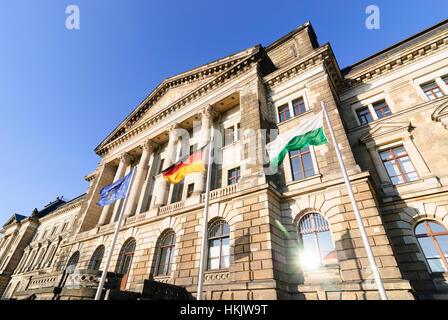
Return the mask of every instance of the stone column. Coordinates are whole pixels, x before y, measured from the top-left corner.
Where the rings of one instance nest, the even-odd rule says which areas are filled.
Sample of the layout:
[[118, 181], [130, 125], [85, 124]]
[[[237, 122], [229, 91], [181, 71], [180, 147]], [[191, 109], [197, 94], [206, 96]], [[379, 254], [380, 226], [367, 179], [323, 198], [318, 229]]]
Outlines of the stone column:
[[[211, 137], [211, 130], [213, 121], [217, 114], [210, 105], [206, 107], [201, 111], [202, 118], [201, 119], [201, 134], [198, 149], [203, 147], [210, 141]], [[207, 171], [203, 171], [196, 174], [198, 179], [195, 179], [194, 191], [194, 195], [199, 195], [205, 192], [206, 183]]]
[[375, 167], [380, 179], [381, 183], [382, 186], [391, 184], [389, 176], [380, 157], [380, 156], [376, 150], [375, 146], [368, 146], [368, 150], [370, 154], [371, 158], [374, 163]]
[[[178, 137], [176, 132], [177, 126], [176, 124], [170, 127], [169, 132], [169, 140], [166, 154], [164, 164], [163, 170], [167, 168], [173, 164], [175, 160], [176, 152], [176, 142]], [[170, 187], [168, 182], [162, 176], [157, 184], [157, 189], [155, 193], [156, 198], [154, 204], [154, 208], [158, 208], [162, 206], [167, 204], [168, 197], [169, 193], [169, 189]]]
[[[120, 157], [120, 162], [118, 168], [114, 177], [113, 182], [115, 182], [123, 177], [126, 169], [127, 164], [130, 162], [131, 158], [127, 153], [123, 153]], [[113, 209], [116, 202], [105, 206], [102, 211], [97, 227], [99, 227], [106, 224], [110, 222], [110, 218], [112, 210]]]
[[411, 136], [412, 135], [409, 135], [403, 138], [403, 144], [405, 149], [415, 168], [415, 169], [420, 177], [421, 178], [426, 178], [432, 176], [431, 172], [429, 168], [422, 157], [420, 153], [416, 147]]
[[138, 196], [140, 195], [146, 172], [148, 168], [149, 160], [154, 151], [158, 145], [154, 143], [149, 139], [144, 142], [143, 148], [143, 152], [140, 159], [139, 163], [137, 167], [134, 179], [124, 213], [126, 217], [134, 215], [138, 202]]
[[155, 166], [155, 160], [156, 154], [152, 153], [149, 160], [148, 165], [148, 169], [146, 177], [144, 180], [141, 192], [139, 198], [136, 210], [136, 214], [142, 213], [150, 209], [150, 200], [153, 193], [153, 188], [154, 176], [157, 169]]

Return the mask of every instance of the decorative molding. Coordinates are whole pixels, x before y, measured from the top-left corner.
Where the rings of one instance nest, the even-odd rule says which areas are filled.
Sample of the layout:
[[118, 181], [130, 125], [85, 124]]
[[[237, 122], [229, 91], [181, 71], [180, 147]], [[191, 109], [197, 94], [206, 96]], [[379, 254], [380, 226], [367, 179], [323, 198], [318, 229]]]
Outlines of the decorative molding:
[[380, 123], [372, 128], [369, 132], [360, 137], [360, 142], [364, 143], [368, 147], [372, 145], [372, 144], [376, 145], [378, 140], [384, 140], [388, 142], [392, 142], [394, 138], [393, 136], [398, 134], [399, 138], [405, 138], [410, 136], [410, 132], [412, 127], [410, 122], [395, 122], [391, 123]]
[[444, 128], [448, 129], [448, 102], [444, 102], [446, 103], [442, 103], [433, 113], [431, 117], [433, 121], [440, 122], [441, 122]]
[[379, 62], [358, 71], [344, 79], [344, 86], [341, 88], [340, 93], [344, 93], [360, 86], [371, 82], [377, 78], [401, 68], [413, 62], [421, 59], [429, 55], [446, 47], [448, 43], [448, 36], [444, 35], [441, 39], [439, 34], [436, 39], [434, 39], [430, 42], [426, 42], [411, 50], [407, 50], [399, 56], [395, 55], [391, 57], [387, 56]]
[[[108, 152], [129, 139], [138, 134], [153, 126], [157, 123], [163, 120], [168, 116], [194, 101], [202, 97], [208, 92], [217, 88], [250, 69], [252, 64], [259, 62], [267, 57], [266, 53], [259, 44], [250, 50], [244, 57], [235, 60], [229, 61], [229, 68], [222, 70], [215, 66], [216, 71], [221, 71], [216, 74], [216, 77], [211, 79], [180, 99], [175, 101], [146, 120], [139, 124], [126, 126], [125, 123], [129, 122], [132, 114], [113, 132], [113, 136], [104, 140], [94, 151], [103, 158]], [[166, 88], [162, 90], [157, 88], [150, 97], [154, 94], [159, 98], [169, 89], [168, 83]], [[152, 102], [148, 101], [148, 106], [138, 111], [140, 115], [134, 123], [143, 116], [143, 115], [155, 101]]]

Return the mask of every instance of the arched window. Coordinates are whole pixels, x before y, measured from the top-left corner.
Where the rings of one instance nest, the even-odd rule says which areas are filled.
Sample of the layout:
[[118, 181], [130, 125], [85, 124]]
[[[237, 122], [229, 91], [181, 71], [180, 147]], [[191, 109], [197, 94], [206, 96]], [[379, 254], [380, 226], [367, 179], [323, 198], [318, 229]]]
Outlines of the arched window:
[[130, 239], [125, 242], [125, 243], [122, 248], [120, 254], [120, 258], [118, 268], [118, 273], [124, 274], [120, 285], [120, 290], [125, 290], [129, 274], [131, 269], [131, 265], [136, 245], [136, 243], [134, 239]]
[[159, 262], [158, 264], [157, 275], [168, 275], [171, 273], [172, 267], [174, 260], [174, 253], [176, 238], [175, 231], [170, 231], [162, 235], [159, 248]]
[[321, 215], [317, 213], [311, 213], [304, 216], [299, 222], [298, 227], [299, 239], [303, 248], [300, 258], [301, 265], [306, 269], [310, 270], [318, 268], [322, 266], [330, 266], [338, 264], [329, 226], [327, 220]]
[[68, 262], [65, 271], [67, 272], [71, 272], [75, 270], [78, 262], [79, 260], [79, 255], [80, 257], [79, 251], [76, 251], [71, 257]]
[[208, 236], [208, 270], [214, 270], [221, 269], [229, 267], [229, 253], [230, 227], [228, 223], [223, 220], [219, 220], [212, 224], [209, 229]]
[[105, 247], [102, 245], [100, 245], [94, 252], [89, 263], [89, 267], [87, 268], [94, 270], [99, 270], [104, 254]]
[[424, 220], [416, 225], [414, 232], [423, 253], [432, 272], [444, 272], [448, 271], [448, 264], [447, 260], [448, 256], [448, 230], [438, 222], [430, 220]]

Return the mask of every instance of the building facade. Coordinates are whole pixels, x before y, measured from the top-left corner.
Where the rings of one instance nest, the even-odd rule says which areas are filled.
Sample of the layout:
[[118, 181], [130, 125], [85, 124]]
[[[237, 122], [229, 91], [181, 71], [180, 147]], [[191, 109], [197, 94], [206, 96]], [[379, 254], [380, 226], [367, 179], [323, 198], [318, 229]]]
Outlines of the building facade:
[[[166, 79], [111, 132], [94, 151], [102, 158], [97, 168], [85, 178], [90, 184], [85, 195], [62, 205], [44, 217], [13, 216], [2, 230], [0, 265], [2, 298], [73, 299], [92, 298], [111, 243], [119, 213], [123, 210], [124, 219], [112, 257], [104, 299], [120, 292], [125, 297], [143, 297], [149, 286], [160, 284], [179, 296], [180, 288], [193, 297], [197, 293], [202, 226], [207, 222], [207, 261], [203, 287], [205, 299], [380, 299], [332, 143], [290, 152], [277, 172], [271, 169], [265, 149], [266, 143], [321, 111], [321, 101], [325, 102], [378, 267], [389, 299], [445, 299], [448, 295], [448, 45], [448, 21], [444, 21], [341, 71], [329, 44], [320, 45], [310, 23], [306, 23], [266, 47], [258, 45], [175, 76]], [[203, 222], [206, 172], [193, 173], [176, 185], [170, 185], [160, 172], [182, 157], [208, 144], [212, 138], [216, 147], [211, 179], [209, 219]], [[128, 198], [103, 207], [97, 205], [100, 190], [130, 172], [136, 169]], [[57, 229], [64, 221], [69, 221], [67, 229]], [[324, 133], [329, 137], [328, 126], [325, 122]]]

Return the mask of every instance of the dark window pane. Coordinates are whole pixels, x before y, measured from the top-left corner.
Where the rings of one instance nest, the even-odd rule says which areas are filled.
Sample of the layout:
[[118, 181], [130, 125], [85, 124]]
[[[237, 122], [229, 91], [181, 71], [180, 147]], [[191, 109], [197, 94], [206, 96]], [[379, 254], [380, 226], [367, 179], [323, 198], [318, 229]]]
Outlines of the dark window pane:
[[359, 119], [361, 125], [368, 123], [374, 120], [368, 108], [362, 108], [357, 110], [358, 119]]
[[287, 105], [281, 107], [279, 107], [278, 110], [280, 122], [284, 121], [290, 118], [289, 106]]

